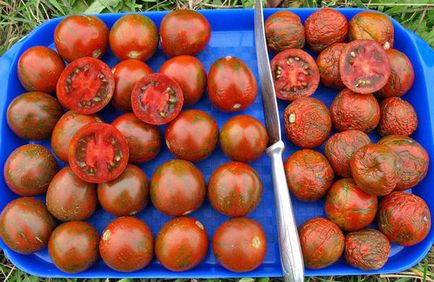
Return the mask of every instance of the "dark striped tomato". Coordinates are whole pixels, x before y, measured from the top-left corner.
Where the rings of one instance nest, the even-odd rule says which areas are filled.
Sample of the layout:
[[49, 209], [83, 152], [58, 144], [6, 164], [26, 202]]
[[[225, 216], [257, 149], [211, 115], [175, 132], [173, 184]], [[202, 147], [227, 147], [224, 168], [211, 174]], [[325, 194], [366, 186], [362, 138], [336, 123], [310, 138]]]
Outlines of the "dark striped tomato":
[[409, 102], [404, 100], [399, 97], [390, 97], [383, 100], [381, 104], [381, 116], [379, 124], [378, 131], [382, 136], [391, 135], [402, 135], [407, 136], [412, 135], [418, 126], [418, 119], [417, 114], [413, 106]]
[[346, 43], [335, 43], [322, 51], [319, 55], [316, 61], [318, 68], [321, 80], [322, 83], [326, 86], [340, 89], [344, 87], [344, 85], [341, 79], [339, 69], [339, 59], [342, 52], [345, 47], [346, 47]]
[[298, 48], [300, 49], [304, 47], [305, 41], [305, 30], [303, 25], [299, 16], [292, 12], [288, 11], [280, 11], [273, 14], [269, 17], [267, 19], [264, 26], [267, 43], [269, 49], [274, 52], [279, 52], [285, 50], [285, 49]]

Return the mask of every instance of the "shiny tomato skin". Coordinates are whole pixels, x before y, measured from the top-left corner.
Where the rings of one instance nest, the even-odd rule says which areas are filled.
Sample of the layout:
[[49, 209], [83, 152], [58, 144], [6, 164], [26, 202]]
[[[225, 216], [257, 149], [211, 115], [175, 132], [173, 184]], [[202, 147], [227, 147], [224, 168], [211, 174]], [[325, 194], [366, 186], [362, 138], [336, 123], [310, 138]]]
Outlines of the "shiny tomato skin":
[[113, 121], [111, 124], [119, 130], [128, 142], [129, 152], [129, 162], [136, 163], [141, 163], [149, 161], [155, 158], [160, 152], [162, 144], [162, 139], [161, 134], [157, 126], [145, 123], [140, 120], [132, 113], [127, 113], [120, 116]]
[[267, 244], [267, 239], [262, 227], [260, 224], [253, 220], [248, 218], [238, 217], [229, 220], [220, 225], [215, 232], [212, 242], [212, 246], [214, 254], [218, 262], [225, 268], [234, 272], [246, 272], [256, 269], [263, 261], [266, 254]]
[[166, 144], [170, 152], [178, 158], [194, 162], [202, 161], [212, 154], [217, 144], [219, 134], [217, 122], [208, 113], [198, 110], [192, 109], [180, 113], [167, 127], [165, 133]]
[[267, 18], [264, 26], [268, 49], [274, 52], [279, 52], [285, 50], [285, 49], [298, 48], [300, 49], [304, 47], [305, 43], [305, 30], [303, 25], [299, 16], [292, 12], [288, 11], [278, 11]]
[[93, 226], [86, 222], [80, 221], [71, 221], [60, 225], [53, 231], [48, 244], [48, 252], [54, 264], [61, 270], [68, 273], [76, 273], [84, 271], [93, 266], [99, 257], [98, 242], [99, 244], [99, 235], [97, 230]]
[[153, 250], [154, 242], [153, 235], [147, 224], [136, 218], [132, 217], [119, 217], [110, 222], [104, 230], [99, 241], [99, 249], [101, 257], [105, 263], [107, 265], [114, 270], [122, 272], [132, 272], [146, 267], [150, 262], [153, 256]]
[[21, 196], [34, 196], [42, 194], [46, 192], [50, 182], [56, 173], [58, 168], [55, 158], [48, 149], [41, 145], [35, 144], [26, 144], [14, 150], [7, 159], [4, 166], [4, 178], [7, 185], [13, 192]]
[[316, 61], [320, 75], [321, 81], [326, 87], [331, 87], [340, 89], [344, 87], [344, 85], [341, 79], [339, 69], [339, 59], [341, 54], [343, 50], [346, 46], [346, 43], [336, 43], [331, 45], [322, 51], [319, 55]]
[[409, 102], [402, 99], [398, 97], [389, 97], [391, 98], [386, 98], [382, 101], [380, 106], [381, 112], [381, 116], [379, 124], [378, 131], [382, 136], [393, 135], [398, 135], [411, 136], [418, 126], [418, 119], [417, 114], [413, 106]]
[[57, 99], [48, 94], [41, 92], [27, 92], [16, 97], [9, 105], [7, 112], [7, 121], [10, 128], [15, 134], [24, 139], [39, 140], [48, 139], [51, 135], [56, 123], [63, 114], [63, 110]]
[[44, 46], [35, 46], [26, 50], [20, 57], [17, 66], [18, 77], [23, 87], [28, 91], [39, 91], [49, 93], [55, 92], [56, 84], [59, 78], [61, 73], [65, 67], [64, 61], [62, 59], [54, 50]]
[[25, 198], [18, 198], [9, 202], [0, 214], [0, 235], [2, 240], [8, 247], [16, 252], [23, 254], [30, 254], [38, 251], [44, 248], [47, 244], [51, 233], [55, 226], [55, 221], [49, 213], [44, 203], [38, 200], [31, 198], [23, 197]]

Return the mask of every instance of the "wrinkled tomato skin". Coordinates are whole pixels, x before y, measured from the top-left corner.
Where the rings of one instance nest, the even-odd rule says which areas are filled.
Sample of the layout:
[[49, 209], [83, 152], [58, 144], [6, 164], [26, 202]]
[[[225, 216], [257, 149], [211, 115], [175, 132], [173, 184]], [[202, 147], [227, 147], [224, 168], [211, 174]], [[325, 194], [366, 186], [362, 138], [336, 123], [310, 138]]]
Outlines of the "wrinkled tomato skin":
[[230, 56], [226, 56], [215, 61], [210, 68], [207, 81], [209, 98], [214, 107], [223, 112], [234, 112], [243, 110], [248, 107], [256, 100], [258, 89], [255, 77], [246, 63], [237, 58]]
[[237, 217], [244, 216], [256, 208], [261, 198], [262, 192], [262, 183], [258, 173], [253, 168], [246, 164], [239, 162], [228, 162], [218, 167], [212, 174], [209, 180], [208, 187], [208, 195], [210, 203], [216, 210], [225, 215], [233, 217]]
[[44, 203], [41, 202], [32, 198], [20, 198], [10, 201], [0, 214], [0, 235], [2, 240], [8, 247], [16, 252], [23, 254], [30, 254], [38, 251], [44, 248], [47, 244], [51, 233], [55, 226], [55, 221], [49, 213]]
[[334, 126], [338, 131], [353, 130], [359, 130], [368, 133], [375, 129], [379, 123], [381, 114], [379, 105], [374, 95], [370, 94], [358, 94], [346, 88], [341, 91], [334, 99], [331, 105], [330, 110]]
[[348, 264], [354, 267], [364, 270], [376, 270], [382, 268], [388, 260], [391, 248], [390, 242], [384, 234], [374, 229], [365, 229], [358, 231], [349, 233], [346, 237], [345, 244], [345, 259]]
[[154, 241], [152, 233], [147, 224], [134, 217], [121, 217], [115, 219], [108, 224], [101, 236], [99, 243], [99, 249], [101, 257], [105, 263], [112, 269], [122, 272], [132, 272], [143, 268], [147, 266], [153, 257], [153, 251]]
[[419, 182], [423, 180], [428, 171], [429, 163], [429, 156], [425, 149], [416, 141], [409, 137], [397, 135], [389, 135], [379, 140], [378, 144], [386, 145], [396, 153], [401, 160], [402, 164], [399, 176], [400, 179], [395, 189], [396, 190], [405, 190], [416, 186]]
[[305, 148], [314, 148], [320, 146], [327, 138], [331, 131], [332, 125], [332, 121], [330, 113], [327, 107], [318, 99], [309, 97], [303, 97], [294, 101], [289, 105], [286, 108], [284, 112], [284, 126], [286, 135], [291, 142], [300, 147]]
[[167, 14], [163, 19], [160, 26], [160, 36], [161, 46], [165, 54], [170, 57], [181, 55], [195, 55], [204, 49], [207, 45], [211, 36], [211, 28], [207, 19], [201, 14], [192, 10], [176, 10]]
[[199, 169], [189, 161], [181, 160], [171, 160], [158, 167], [151, 179], [150, 192], [151, 201], [156, 209], [165, 214], [171, 216], [179, 216], [188, 214], [198, 209], [202, 204], [204, 200], [206, 192], [206, 185], [204, 177]]
[[297, 151], [293, 154], [285, 161], [284, 166], [288, 187], [292, 194], [298, 199], [304, 201], [316, 201], [324, 196], [332, 184], [334, 178], [334, 174], [333, 170], [325, 156], [316, 151], [307, 149]]
[[338, 260], [341, 256], [344, 250], [345, 236], [335, 223], [324, 218], [317, 217], [309, 220], [300, 226], [298, 231], [303, 255], [304, 262], [306, 267], [312, 269], [320, 269], [329, 266]]
[[353, 154], [360, 148], [366, 145], [371, 143], [369, 136], [365, 133], [361, 131], [357, 130], [347, 130], [333, 135], [326, 141], [324, 149], [326, 155], [336, 175], [343, 177], [351, 177], [350, 161]]
[[192, 56], [188, 55], [181, 55], [172, 58], [166, 61], [160, 68], [159, 72], [164, 74], [168, 76], [177, 82], [180, 86], [182, 90], [184, 98], [184, 105], [192, 105], [198, 102], [202, 97], [205, 91], [207, 82], [207, 75], [205, 70], [202, 64], [199, 60]]
[[136, 163], [141, 163], [149, 161], [155, 158], [160, 152], [162, 144], [162, 139], [161, 134], [157, 126], [144, 123], [140, 120], [132, 113], [127, 113], [120, 116], [113, 121], [111, 124], [119, 130], [128, 142], [129, 152], [129, 162]]
[[264, 25], [266, 38], [268, 48], [272, 51], [277, 53], [282, 51], [286, 49], [291, 49], [295, 48], [300, 49], [304, 47], [305, 43], [305, 30], [303, 25], [300, 19], [296, 14], [289, 11], [279, 11], [268, 17]]
[[104, 22], [94, 16], [71, 15], [62, 20], [57, 26], [54, 33], [54, 40], [57, 52], [67, 61], [70, 62], [79, 58], [86, 57], [101, 58], [107, 50], [109, 31]]
[[359, 230], [370, 224], [375, 218], [378, 206], [378, 201], [377, 196], [367, 194], [360, 189], [351, 178], [345, 178], [337, 181], [332, 185], [328, 192], [325, 202], [325, 211], [328, 218], [343, 230], [348, 232]]
[[415, 195], [399, 191], [396, 191], [385, 197], [380, 202], [378, 216], [377, 215], [379, 229], [387, 236], [389, 240], [403, 246], [412, 246], [424, 240], [431, 228], [431, 216], [429, 208], [423, 199]]
[[35, 46], [26, 50], [20, 57], [17, 66], [18, 77], [23, 87], [28, 91], [39, 91], [49, 93], [51, 93], [55, 91], [58, 78], [65, 67], [65, 65], [61, 57], [53, 50], [44, 46]]
[[37, 140], [47, 139], [50, 137], [54, 127], [57, 122], [63, 114], [63, 110], [57, 99], [48, 94], [41, 92], [27, 92], [16, 97], [10, 104], [7, 111], [7, 121], [10, 128], [15, 134], [24, 139]]
[[268, 135], [265, 126], [260, 121], [253, 117], [246, 115], [237, 115], [226, 122], [221, 129], [220, 136], [220, 145], [225, 155], [235, 161], [250, 162], [258, 159], [263, 153], [268, 145]]
[[195, 162], [201, 161], [207, 158], [214, 150], [218, 141], [219, 132], [217, 122], [208, 113], [198, 110], [192, 109], [180, 113], [177, 118], [170, 123], [166, 129], [165, 134], [166, 144], [171, 153], [177, 158]]
[[48, 252], [54, 264], [61, 270], [68, 273], [76, 273], [84, 271], [88, 269], [95, 264], [99, 257], [99, 252], [98, 248], [99, 236], [98, 231], [93, 226], [86, 222], [80, 221], [72, 221], [60, 225], [53, 231], [48, 244]]
[[335, 43], [322, 51], [319, 55], [316, 62], [319, 70], [321, 81], [326, 87], [338, 88], [339, 89], [344, 88], [344, 85], [340, 77], [339, 66], [339, 58], [343, 50], [346, 47], [346, 43]]
[[124, 216], [133, 215], [141, 211], [147, 206], [149, 199], [149, 188], [147, 176], [145, 174], [140, 168], [134, 165], [128, 164], [125, 170], [119, 177], [112, 181], [98, 184], [97, 192], [98, 194], [98, 200], [103, 209], [116, 216]]
[[172, 271], [185, 271], [193, 268], [199, 264], [206, 256], [208, 249], [208, 236], [201, 222], [191, 217], [177, 217], [165, 223], [158, 233], [155, 244], [155, 252], [158, 259], [164, 267]]
[[13, 192], [21, 196], [34, 196], [42, 194], [46, 192], [49, 184], [56, 173], [58, 168], [55, 158], [48, 149], [43, 146], [36, 144], [26, 144], [14, 150], [9, 156], [4, 166], [4, 178], [7, 185]]
[[155, 52], [157, 48], [159, 39], [157, 28], [153, 21], [144, 15], [136, 14], [128, 14], [118, 19], [112, 27], [109, 34], [109, 41], [110, 47], [116, 57], [121, 60], [134, 59], [145, 61], [149, 59]]
[[231, 219], [225, 222], [218, 227], [214, 235], [212, 242], [212, 246], [214, 254], [218, 262], [225, 268], [234, 272], [246, 272], [256, 269], [263, 261], [266, 254], [267, 244], [267, 239], [262, 227], [259, 223], [251, 219], [239, 217]]
[[381, 116], [379, 124], [378, 131], [382, 136], [393, 135], [398, 135], [411, 136], [418, 126], [418, 119], [417, 114], [413, 106], [408, 102], [398, 97], [391, 97], [383, 100], [380, 107], [381, 109]]

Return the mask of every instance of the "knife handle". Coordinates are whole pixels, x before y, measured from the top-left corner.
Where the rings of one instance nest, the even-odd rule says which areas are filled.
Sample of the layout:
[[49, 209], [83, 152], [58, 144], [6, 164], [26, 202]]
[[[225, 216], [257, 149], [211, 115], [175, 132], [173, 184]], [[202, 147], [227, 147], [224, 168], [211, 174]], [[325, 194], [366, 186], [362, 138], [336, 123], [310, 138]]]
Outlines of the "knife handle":
[[280, 251], [284, 277], [285, 282], [304, 282], [304, 265], [298, 234], [287, 184], [282, 158], [282, 153], [285, 147], [283, 141], [278, 141], [266, 150], [267, 155], [271, 158], [272, 164], [272, 173], [274, 188], [275, 200], [277, 211], [277, 218], [279, 242]]

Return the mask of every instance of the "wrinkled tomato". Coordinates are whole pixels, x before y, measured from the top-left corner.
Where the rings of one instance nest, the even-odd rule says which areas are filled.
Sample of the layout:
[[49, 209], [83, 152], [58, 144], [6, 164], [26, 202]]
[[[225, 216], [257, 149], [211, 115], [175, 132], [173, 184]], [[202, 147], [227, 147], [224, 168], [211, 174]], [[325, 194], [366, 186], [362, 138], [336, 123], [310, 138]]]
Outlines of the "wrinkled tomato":
[[305, 30], [303, 25], [299, 16], [292, 12], [288, 11], [279, 11], [268, 17], [266, 21], [264, 26], [267, 44], [269, 49], [274, 52], [279, 52], [288, 49], [296, 48], [300, 49], [304, 47], [305, 41]]
[[378, 131], [382, 136], [391, 135], [401, 135], [408, 136], [412, 134], [417, 129], [418, 125], [418, 119], [417, 114], [413, 106], [408, 102], [398, 97], [391, 97], [383, 100], [380, 107], [381, 109], [381, 116], [379, 124]]
[[340, 76], [339, 67], [339, 59], [341, 54], [343, 50], [346, 46], [346, 43], [335, 43], [322, 51], [319, 55], [316, 62], [319, 70], [321, 81], [324, 85], [328, 87], [339, 88], [343, 88], [344, 86]]

